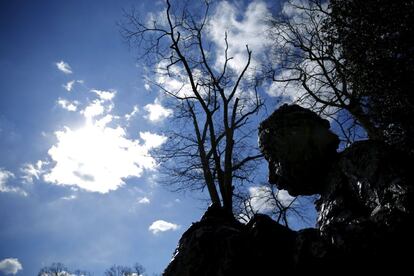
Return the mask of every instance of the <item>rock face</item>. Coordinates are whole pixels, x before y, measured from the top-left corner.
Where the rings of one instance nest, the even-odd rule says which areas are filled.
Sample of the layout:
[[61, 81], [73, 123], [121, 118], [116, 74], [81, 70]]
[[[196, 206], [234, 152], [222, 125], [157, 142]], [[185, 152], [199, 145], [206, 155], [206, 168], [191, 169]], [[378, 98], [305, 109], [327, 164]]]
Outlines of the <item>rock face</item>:
[[[377, 263], [381, 262], [389, 267], [398, 263], [407, 258], [401, 250], [405, 245], [408, 250], [413, 244], [411, 222], [413, 218], [413, 173], [411, 168], [413, 163], [406, 154], [395, 149], [386, 144], [367, 140], [355, 143], [341, 153], [336, 153], [338, 141], [328, 129], [330, 124], [318, 117], [315, 113], [294, 105], [284, 105], [260, 125], [260, 147], [270, 163], [274, 162], [278, 164], [269, 166], [269, 175], [276, 175], [276, 185], [281, 189], [286, 189], [291, 193], [293, 187], [294, 195], [306, 195], [310, 192], [321, 194], [316, 208], [319, 212], [318, 227], [319, 233], [330, 248], [330, 255], [335, 263], [351, 262], [363, 266], [372, 261]], [[292, 181], [283, 181], [288, 178]]]
[[337, 271], [349, 273], [356, 271], [383, 272], [388, 270], [399, 271], [411, 268], [411, 251], [413, 244], [413, 162], [407, 155], [379, 142], [367, 141], [356, 142], [341, 153], [336, 152], [339, 140], [329, 129], [329, 123], [310, 111], [295, 105], [284, 105], [260, 125], [260, 147], [269, 163], [270, 180], [281, 189], [287, 189], [291, 195], [321, 194], [316, 207], [319, 212], [317, 228], [307, 229], [296, 232], [278, 224], [265, 215], [257, 215], [245, 226], [219, 208], [210, 207], [200, 221], [194, 224], [183, 234], [174, 257], [164, 274], [169, 276], [222, 275], [277, 275], [285, 273], [308, 273], [312, 271], [321, 273]]
[[195, 223], [183, 234], [173, 258], [163, 275], [199, 276], [258, 275], [273, 275], [276, 269], [278, 273], [299, 272], [301, 267], [309, 269], [309, 262], [319, 264], [327, 259], [321, 258], [326, 255], [326, 246], [316, 229], [308, 229], [298, 232], [293, 231], [277, 223], [265, 215], [257, 215], [246, 225], [237, 221], [219, 208], [210, 207], [200, 221]]
[[277, 185], [279, 189], [286, 189], [291, 196], [302, 195], [309, 195], [316, 194], [321, 192], [324, 176], [327, 169], [337, 156], [336, 151], [339, 144], [339, 138], [329, 130], [329, 122], [321, 118], [313, 112], [297, 105], [283, 105], [259, 126], [259, 136], [261, 149], [269, 163], [269, 182]]

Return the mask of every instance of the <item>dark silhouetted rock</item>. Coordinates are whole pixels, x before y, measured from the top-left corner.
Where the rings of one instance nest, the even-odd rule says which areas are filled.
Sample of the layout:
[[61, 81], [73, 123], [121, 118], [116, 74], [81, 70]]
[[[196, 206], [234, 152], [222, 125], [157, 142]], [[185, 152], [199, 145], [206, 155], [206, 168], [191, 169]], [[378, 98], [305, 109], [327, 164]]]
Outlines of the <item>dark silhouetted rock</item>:
[[329, 122], [321, 118], [313, 112], [297, 105], [288, 105], [284, 104], [267, 119], [260, 124], [259, 131], [260, 147], [269, 163], [269, 182], [277, 185], [279, 189], [286, 189], [292, 196], [301, 195], [308, 195], [320, 193], [327, 169], [337, 156], [336, 150], [339, 144], [339, 138], [329, 130]]
[[266, 215], [257, 215], [246, 225], [239, 222], [219, 208], [210, 207], [200, 221], [195, 223], [183, 234], [173, 258], [163, 275], [197, 276], [210, 275], [224, 276], [231, 275], [272, 275], [275, 271], [275, 263], [283, 263], [284, 265], [277, 268], [279, 272], [287, 272], [291, 270], [294, 262], [293, 254], [296, 237], [296, 232], [278, 224]]
[[390, 270], [394, 273], [411, 269], [413, 241], [413, 161], [408, 155], [378, 141], [363, 141], [355, 143], [341, 153], [337, 153], [338, 138], [329, 131], [329, 123], [310, 111], [295, 105], [284, 105], [260, 125], [260, 143], [261, 149], [269, 161], [270, 179], [280, 188], [284, 188], [294, 195], [321, 194], [317, 204], [319, 215], [317, 228], [294, 231], [280, 225], [265, 215], [256, 215], [245, 225], [239, 222], [230, 214], [219, 207], [210, 207], [199, 222], [194, 223], [182, 236], [173, 259], [164, 272], [166, 276], [185, 276], [270, 275], [316, 273], [321, 274], [365, 272], [374, 273], [383, 273]]
[[[318, 253], [312, 252], [308, 258], [306, 247], [299, 250], [303, 255], [297, 263], [319, 263], [319, 259], [324, 263], [323, 257], [312, 260], [313, 257], [325, 255], [331, 264], [343, 265], [348, 262], [362, 267], [371, 262], [382, 263], [382, 268], [394, 266], [406, 258], [404, 251], [410, 249], [413, 244], [411, 222], [413, 218], [413, 175], [412, 166], [414, 162], [409, 156], [384, 143], [369, 140], [356, 142], [339, 154], [334, 151], [337, 144], [337, 138], [332, 138], [333, 134], [329, 132], [329, 123], [310, 111], [294, 105], [284, 105], [260, 125], [260, 146], [270, 163], [277, 163], [269, 166], [269, 174], [276, 174], [275, 183], [278, 187], [293, 191], [295, 195], [307, 195], [311, 192], [321, 194], [317, 207], [319, 213], [318, 232], [325, 247]], [[315, 236], [310, 237], [305, 235], [297, 239], [297, 248], [315, 240]]]

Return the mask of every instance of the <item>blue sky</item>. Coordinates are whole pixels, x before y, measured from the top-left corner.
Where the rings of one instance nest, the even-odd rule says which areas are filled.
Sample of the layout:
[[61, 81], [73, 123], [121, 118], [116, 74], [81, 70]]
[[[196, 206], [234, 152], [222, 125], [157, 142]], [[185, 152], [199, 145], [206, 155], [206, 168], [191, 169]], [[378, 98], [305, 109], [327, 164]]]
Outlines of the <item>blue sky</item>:
[[[158, 184], [156, 166], [150, 154], [151, 149], [159, 147], [165, 139], [160, 133], [173, 112], [160, 103], [158, 91], [145, 83], [144, 77], [147, 73], [136, 59], [136, 52], [130, 50], [121, 37], [116, 23], [122, 19], [123, 10], [135, 5], [144, 15], [150, 10], [162, 10], [162, 3], [151, 1], [104, 0], [96, 1], [19, 1], [5, 0], [0, 2], [0, 254], [0, 260], [18, 261], [22, 268], [17, 270], [17, 275], [35, 275], [41, 267], [56, 262], [62, 262], [70, 268], [85, 269], [98, 275], [113, 264], [130, 265], [139, 261], [150, 273], [161, 272], [168, 263], [183, 231], [200, 218], [207, 205], [203, 194], [177, 194]], [[259, 29], [263, 27], [254, 19], [255, 12], [267, 11], [270, 6], [262, 2], [242, 3], [224, 3], [221, 8], [235, 17], [222, 17], [215, 29], [220, 29], [220, 24], [230, 24], [232, 20], [240, 25], [234, 32], [235, 41], [243, 40], [259, 53], [263, 48], [261, 40], [242, 31], [247, 26]], [[235, 67], [241, 58], [239, 48], [234, 44]], [[218, 39], [221, 33], [212, 33], [211, 40]], [[275, 103], [275, 98], [268, 97], [269, 106]], [[269, 86], [267, 96], [272, 96]]]

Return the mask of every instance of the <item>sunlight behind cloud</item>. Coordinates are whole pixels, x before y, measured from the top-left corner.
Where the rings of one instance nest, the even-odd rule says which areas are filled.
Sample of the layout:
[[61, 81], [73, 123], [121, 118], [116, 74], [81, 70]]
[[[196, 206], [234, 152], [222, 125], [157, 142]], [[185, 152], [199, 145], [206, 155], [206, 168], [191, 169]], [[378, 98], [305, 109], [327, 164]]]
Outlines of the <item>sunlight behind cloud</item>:
[[166, 141], [166, 137], [150, 132], [139, 132], [139, 139], [133, 139], [128, 137], [126, 129], [120, 125], [110, 126], [115, 118], [123, 118], [110, 114], [114, 105], [112, 101], [116, 94], [113, 90], [107, 91], [94, 89], [89, 91], [93, 93], [99, 98], [93, 100], [83, 109], [78, 112], [86, 118], [83, 126], [75, 129], [67, 126], [55, 133], [58, 142], [49, 149], [48, 153], [54, 164], [50, 171], [44, 174], [44, 180], [59, 185], [68, 185], [77, 186], [88, 191], [104, 193], [115, 190], [124, 184], [124, 179], [130, 177], [140, 177], [145, 170], [155, 170], [156, 162], [150, 153], [151, 149], [159, 147]]
[[157, 137], [158, 142], [141, 143], [137, 140], [128, 139], [124, 129], [119, 126], [115, 128], [93, 124], [88, 124], [81, 128], [73, 130], [67, 127], [62, 131], [56, 132], [58, 143], [51, 148], [48, 152], [52, 159], [56, 164], [49, 174], [45, 174], [45, 180], [51, 182], [61, 185], [75, 185], [89, 191], [105, 193], [116, 189], [124, 183], [123, 178], [132, 177], [140, 177], [144, 169], [153, 170], [156, 165], [154, 158], [150, 156], [149, 151], [150, 149], [160, 145], [160, 141], [164, 141], [162, 136], [155, 134], [150, 134], [154, 137]]

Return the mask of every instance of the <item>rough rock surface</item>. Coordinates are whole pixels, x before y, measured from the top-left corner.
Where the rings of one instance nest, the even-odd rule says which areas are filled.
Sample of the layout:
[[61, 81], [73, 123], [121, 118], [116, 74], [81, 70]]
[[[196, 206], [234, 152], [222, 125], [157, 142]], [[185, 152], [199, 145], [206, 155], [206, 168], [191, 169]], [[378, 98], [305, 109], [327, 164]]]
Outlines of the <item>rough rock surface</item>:
[[329, 122], [321, 118], [313, 112], [297, 105], [283, 105], [270, 116], [269, 118], [262, 122], [259, 128], [259, 136], [261, 149], [269, 163], [269, 182], [275, 184], [281, 189], [286, 189], [291, 196], [302, 195], [309, 195], [321, 192], [323, 177], [327, 169], [337, 156], [336, 150], [339, 144], [339, 138], [329, 130]]
[[222, 275], [273, 275], [307, 273], [327, 274], [332, 272], [349, 273], [354, 271], [376, 273], [388, 271], [403, 271], [412, 267], [413, 230], [413, 161], [406, 154], [380, 142], [366, 141], [356, 142], [341, 153], [336, 152], [339, 140], [329, 129], [329, 123], [310, 111], [295, 105], [291, 106], [284, 105], [260, 125], [260, 146], [269, 162], [270, 178], [279, 189], [286, 189], [293, 195], [321, 194], [316, 206], [319, 213], [317, 228], [300, 230], [296, 232], [278, 224], [265, 215], [257, 215], [246, 225], [240, 223], [219, 208], [210, 207], [199, 223], [195, 223], [183, 234], [174, 257], [164, 274], [169, 276]]
[[163, 275], [197, 276], [215, 275], [219, 276], [236, 275], [273, 275], [276, 269], [278, 273], [299, 272], [301, 267], [309, 268], [308, 262], [321, 264], [326, 258], [326, 246], [316, 229], [308, 229], [297, 232], [291, 230], [277, 223], [267, 216], [259, 214], [253, 217], [246, 226], [224, 212], [220, 208], [210, 207], [200, 221], [195, 223], [183, 234], [173, 258]]

